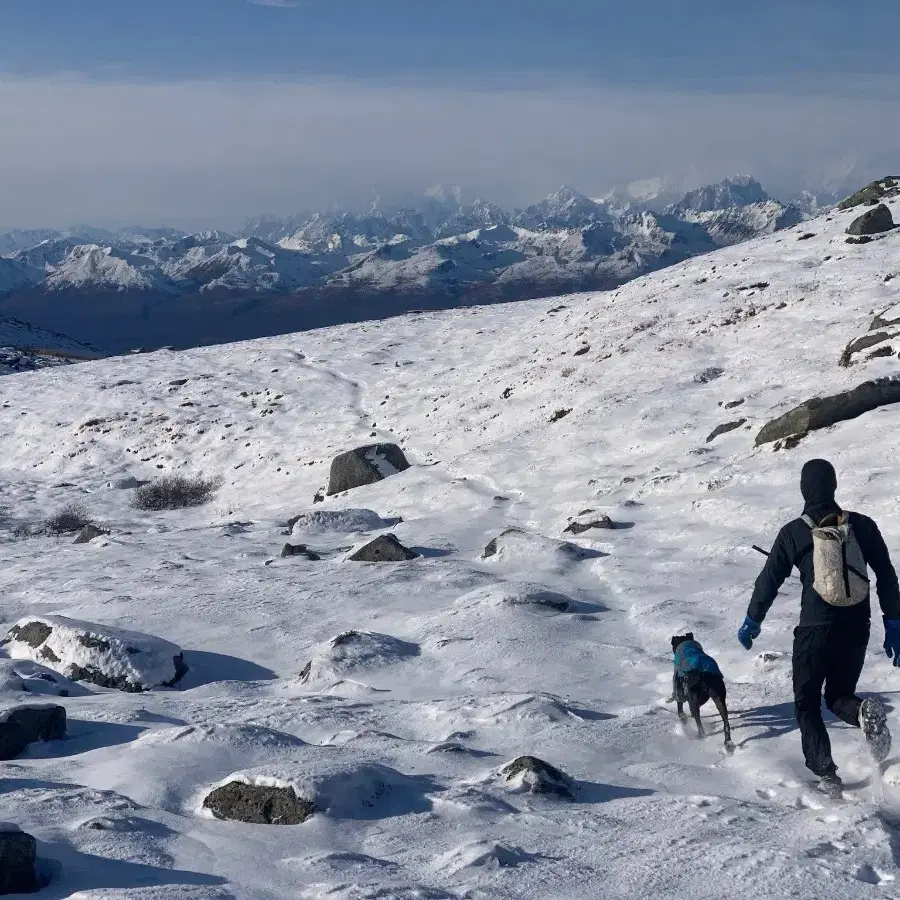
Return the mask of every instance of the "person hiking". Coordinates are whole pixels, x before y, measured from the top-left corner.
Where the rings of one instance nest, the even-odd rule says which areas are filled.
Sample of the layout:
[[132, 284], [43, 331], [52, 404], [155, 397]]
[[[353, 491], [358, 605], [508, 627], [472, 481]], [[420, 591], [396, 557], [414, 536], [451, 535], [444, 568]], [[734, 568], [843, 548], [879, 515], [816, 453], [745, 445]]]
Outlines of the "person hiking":
[[876, 575], [878, 597], [884, 618], [885, 635], [884, 648], [895, 666], [900, 666], [900, 587], [890, 556], [876, 522], [861, 514], [843, 511], [836, 501], [837, 476], [830, 462], [816, 458], [802, 466], [801, 491], [805, 504], [802, 516], [788, 523], [780, 531], [755, 586], [744, 623], [738, 631], [738, 641], [749, 651], [781, 587], [796, 565], [802, 584], [801, 613], [793, 644], [793, 683], [796, 718], [799, 726], [806, 766], [820, 779], [819, 789], [840, 797], [842, 785], [833, 757], [821, 710], [823, 686], [826, 707], [841, 720], [863, 730], [873, 757], [880, 763], [888, 756], [891, 742], [883, 699], [874, 695], [862, 700], [855, 694], [868, 647], [871, 614], [868, 569]]

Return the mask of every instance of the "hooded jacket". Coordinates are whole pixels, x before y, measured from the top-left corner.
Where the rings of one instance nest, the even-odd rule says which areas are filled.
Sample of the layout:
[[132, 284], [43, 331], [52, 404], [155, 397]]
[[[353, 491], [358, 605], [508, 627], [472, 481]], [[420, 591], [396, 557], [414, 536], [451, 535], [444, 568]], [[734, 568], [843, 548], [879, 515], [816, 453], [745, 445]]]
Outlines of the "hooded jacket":
[[[757, 579], [747, 615], [759, 624], [763, 622], [781, 587], [795, 567], [799, 570], [802, 588], [800, 625], [838, 624], [848, 626], [867, 626], [871, 617], [870, 599], [851, 607], [835, 607], [825, 602], [813, 589], [812, 529], [801, 518], [797, 518], [783, 527], [776, 538], [767, 562]], [[900, 586], [885, 543], [875, 521], [863, 515], [849, 512], [849, 522], [868, 566], [875, 575], [879, 602], [885, 618], [900, 619]], [[801, 475], [801, 490], [805, 504], [803, 512], [820, 525], [843, 512], [835, 500], [837, 481], [834, 467], [826, 460], [812, 460], [804, 465]]]

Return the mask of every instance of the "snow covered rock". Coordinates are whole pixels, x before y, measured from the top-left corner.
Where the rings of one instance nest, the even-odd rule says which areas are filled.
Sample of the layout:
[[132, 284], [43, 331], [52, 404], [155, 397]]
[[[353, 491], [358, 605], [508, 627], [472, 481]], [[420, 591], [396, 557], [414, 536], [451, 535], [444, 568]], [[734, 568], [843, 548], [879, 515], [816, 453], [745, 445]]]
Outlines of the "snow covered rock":
[[409, 468], [409, 464], [400, 448], [393, 443], [384, 443], [356, 448], [335, 458], [331, 464], [330, 477], [327, 492], [329, 496], [362, 486], [375, 483]]
[[516, 528], [509, 528], [486, 545], [482, 559], [498, 562], [535, 563], [541, 560], [553, 563], [563, 563], [577, 561], [586, 557], [588, 552], [574, 544], [564, 541], [557, 541]]
[[302, 514], [289, 519], [287, 525], [292, 535], [367, 532], [386, 528], [398, 523], [397, 519], [385, 520], [372, 510], [364, 509], [348, 509], [344, 510], [318, 510]]
[[311, 561], [317, 561], [321, 559], [320, 555], [309, 549], [306, 545], [301, 544], [297, 545], [286, 543], [283, 548], [280, 554], [281, 558], [288, 558], [296, 556], [302, 556]]
[[533, 860], [533, 856], [520, 848], [486, 840], [478, 840], [463, 845], [439, 857], [437, 861], [440, 868], [454, 874], [472, 868], [511, 868]]
[[169, 687], [176, 683], [186, 671], [182, 651], [175, 645], [154, 636], [66, 618], [61, 616], [29, 616], [20, 620], [11, 628], [3, 642], [10, 656], [16, 659], [29, 659], [37, 661], [73, 680], [90, 682], [101, 686], [129, 692], [139, 692], [161, 686]]
[[571, 779], [557, 768], [534, 756], [521, 756], [501, 768], [499, 774], [512, 791], [525, 793], [550, 795], [569, 800], [574, 799]]
[[900, 195], [900, 176], [888, 176], [882, 179], [873, 182], [839, 203], [838, 208], [842, 210], [850, 209], [863, 204], [874, 205], [885, 199]]
[[885, 204], [880, 203], [853, 220], [846, 230], [847, 234], [857, 236], [873, 235], [892, 230], [896, 227], [890, 210]]
[[0, 695], [7, 694], [15, 694], [25, 690], [25, 686], [24, 681], [9, 661], [0, 659]]
[[418, 645], [389, 635], [372, 632], [351, 630], [338, 635], [318, 648], [310, 661], [300, 673], [300, 680], [305, 683], [330, 683], [361, 671], [382, 668], [419, 655], [420, 650]]
[[40, 887], [35, 869], [36, 853], [36, 842], [34, 837], [22, 831], [15, 825], [0, 822], [0, 895], [35, 893]]
[[883, 378], [863, 383], [849, 391], [823, 398], [812, 398], [765, 425], [758, 434], [755, 442], [757, 446], [782, 439], [806, 435], [811, 431], [828, 427], [842, 421], [853, 419], [882, 406], [900, 402], [900, 378]]
[[471, 609], [477, 607], [499, 609], [505, 608], [520, 609], [528, 609], [553, 613], [572, 612], [578, 605], [569, 597], [538, 584], [524, 582], [519, 584], [509, 583], [477, 589], [459, 598], [453, 606], [462, 609]]
[[581, 534], [590, 530], [599, 529], [610, 530], [616, 528], [615, 524], [609, 516], [604, 514], [599, 514], [592, 510], [585, 510], [572, 520], [563, 531], [566, 533], [577, 535]]
[[386, 534], [378, 537], [363, 546], [348, 557], [349, 561], [382, 563], [387, 562], [397, 562], [406, 561], [418, 558], [419, 554], [403, 545], [393, 534]]
[[386, 766], [357, 762], [329, 749], [316, 747], [307, 754], [276, 766], [263, 766], [230, 775], [213, 788], [203, 801], [203, 807], [218, 818], [262, 824], [300, 824], [317, 813], [326, 813], [337, 818], [354, 818], [363, 813], [370, 818], [379, 800], [392, 792], [412, 793], [416, 790], [411, 779]]
[[66, 732], [66, 711], [61, 705], [20, 705], [5, 709], [0, 709], [0, 761], [14, 758], [24, 751], [28, 744], [36, 742], [62, 739]]
[[75, 544], [84, 544], [89, 543], [96, 538], [107, 535], [111, 532], [89, 523], [82, 528], [73, 542]]

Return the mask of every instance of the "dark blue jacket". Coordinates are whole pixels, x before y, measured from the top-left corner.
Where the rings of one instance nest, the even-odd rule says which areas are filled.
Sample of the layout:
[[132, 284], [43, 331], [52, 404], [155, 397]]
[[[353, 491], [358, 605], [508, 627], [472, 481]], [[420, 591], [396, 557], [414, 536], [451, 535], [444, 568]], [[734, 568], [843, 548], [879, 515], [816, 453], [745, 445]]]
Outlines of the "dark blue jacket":
[[705, 653], [700, 643], [696, 641], [683, 641], [676, 649], [674, 653], [674, 662], [676, 674], [683, 677], [691, 673], [707, 673], [721, 675], [720, 669], [714, 659]]

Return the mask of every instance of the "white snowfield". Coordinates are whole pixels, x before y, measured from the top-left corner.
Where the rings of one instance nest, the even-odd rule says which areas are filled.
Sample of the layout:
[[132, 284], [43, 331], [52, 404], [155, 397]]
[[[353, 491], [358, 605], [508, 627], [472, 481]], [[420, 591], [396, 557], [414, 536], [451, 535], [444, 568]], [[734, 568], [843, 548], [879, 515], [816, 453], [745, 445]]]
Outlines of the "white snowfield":
[[[900, 404], [813, 433], [792, 450], [753, 446], [759, 427], [803, 401], [898, 372], [897, 353], [840, 367], [841, 352], [880, 313], [900, 303], [900, 229], [864, 245], [846, 244], [843, 230], [859, 210], [823, 218], [659, 272], [611, 293], [421, 315], [181, 353], [162, 352], [0, 378], [0, 625], [60, 615], [153, 635], [182, 647], [189, 670], [177, 687], [135, 695], [88, 686], [64, 698], [70, 735], [0, 767], [0, 815], [38, 837], [38, 855], [55, 873], [47, 897], [277, 900], [292, 897], [356, 900], [747, 897], [846, 900], [896, 897], [900, 860], [900, 764], [896, 751], [874, 778], [855, 730], [833, 723], [830, 731], [848, 798], [838, 806], [811, 791], [793, 718], [789, 649], [799, 606], [798, 582], [789, 580], [749, 654], [735, 640], [762, 559], [750, 545], [766, 545], [800, 508], [799, 471], [805, 459], [822, 456], [836, 463], [842, 504], [875, 517], [900, 562]], [[300, 784], [324, 774], [338, 751], [345, 776], [333, 808], [297, 826], [248, 825], [202, 814], [202, 798], [235, 772]], [[707, 706], [705, 742], [680, 728], [671, 705], [671, 635], [692, 629], [727, 676], [736, 754], [723, 755], [721, 723]], [[314, 504], [334, 456], [354, 447], [399, 442], [413, 466], [376, 484]], [[225, 478], [209, 506], [150, 514], [131, 508], [131, 490], [106, 487], [170, 472]], [[75, 500], [111, 535], [87, 545], [14, 533]], [[522, 754], [536, 756], [566, 773], [574, 799], [532, 794], [497, 773]], [[420, 558], [397, 564], [354, 564], [346, 553], [386, 524]], [[878, 610], [862, 689], [896, 699], [900, 678], [882, 651]], [[316, 512], [293, 530], [321, 559], [279, 558], [288, 519]], [[36, 682], [37, 662], [11, 660], [2, 684], [21, 701], [21, 684]], [[620, 526], [564, 536], [566, 524], [589, 508]], [[511, 527], [533, 535], [484, 560], [485, 545]], [[376, 799], [365, 774], [393, 772]], [[367, 636], [338, 653], [334, 637], [352, 631]], [[309, 661], [334, 680], [299, 677]], [[717, 425], [747, 421], [708, 442]], [[564, 538], [585, 552], [554, 551]]]

